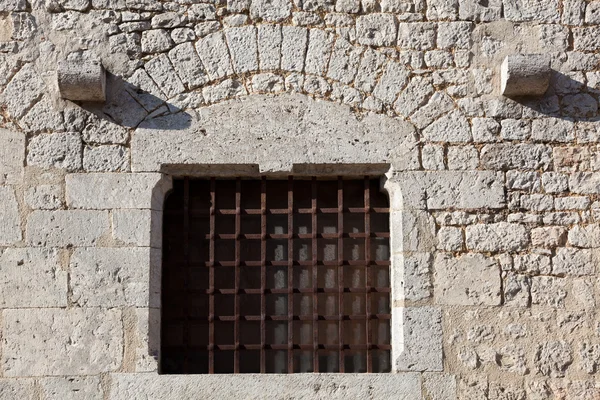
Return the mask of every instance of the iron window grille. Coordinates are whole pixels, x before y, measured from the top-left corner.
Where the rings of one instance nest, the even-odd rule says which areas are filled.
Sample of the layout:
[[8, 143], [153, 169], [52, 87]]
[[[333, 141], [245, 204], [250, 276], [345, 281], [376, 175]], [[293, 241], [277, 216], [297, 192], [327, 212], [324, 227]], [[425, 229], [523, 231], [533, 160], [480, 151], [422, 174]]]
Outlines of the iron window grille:
[[163, 227], [162, 313], [161, 320], [161, 374], [344, 372], [390, 372], [391, 342], [389, 228], [389, 206], [387, 196], [379, 191], [379, 178], [321, 180], [315, 177], [304, 179], [290, 177], [286, 180], [250, 179], [197, 179], [188, 177], [174, 180], [174, 188], [166, 200]]

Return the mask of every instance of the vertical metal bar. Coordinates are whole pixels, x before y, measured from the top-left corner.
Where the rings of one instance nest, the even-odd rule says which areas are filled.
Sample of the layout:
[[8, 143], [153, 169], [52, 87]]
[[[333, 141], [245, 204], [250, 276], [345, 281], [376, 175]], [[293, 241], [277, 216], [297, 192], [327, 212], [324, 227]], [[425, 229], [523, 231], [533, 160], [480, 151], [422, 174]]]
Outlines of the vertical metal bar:
[[371, 286], [370, 269], [369, 267], [371, 255], [371, 245], [370, 208], [370, 184], [369, 177], [365, 175], [364, 182], [364, 203], [365, 217], [365, 247], [364, 251], [365, 257], [366, 303], [366, 326], [367, 348], [367, 371], [368, 373], [372, 372], [372, 352], [371, 348], [372, 344], [371, 315]]
[[340, 175], [338, 178], [338, 191], [337, 195], [338, 209], [337, 213], [338, 221], [338, 241], [337, 245], [338, 279], [338, 304], [339, 324], [338, 328], [339, 350], [339, 371], [343, 374], [345, 368], [344, 357], [344, 323], [343, 319], [344, 311], [344, 288], [343, 261], [344, 257], [343, 236], [344, 229], [343, 218], [343, 180]]
[[316, 177], [313, 177], [311, 181], [311, 218], [312, 216], [311, 230], [312, 268], [313, 292], [313, 368], [315, 373], [319, 371], [318, 346], [319, 341], [318, 330], [318, 272], [317, 263], [318, 259], [317, 244], [317, 182]]
[[214, 320], [215, 316], [215, 246], [215, 230], [216, 196], [216, 183], [215, 178], [210, 178], [210, 207], [209, 218], [210, 222], [209, 241], [209, 374], [214, 374], [215, 354], [215, 324]]
[[234, 324], [234, 336], [235, 340], [234, 359], [234, 373], [239, 373], [240, 355], [239, 347], [240, 343], [240, 280], [241, 248], [240, 244], [241, 232], [241, 178], [237, 178], [236, 181], [235, 208], [235, 277], [234, 312], [235, 317]]
[[287, 284], [288, 288], [288, 373], [293, 373], [294, 369], [293, 364], [293, 309], [293, 263], [294, 259], [293, 242], [294, 225], [293, 222], [294, 218], [293, 209], [293, 177], [289, 175], [288, 180], [288, 253], [287, 257], [288, 261], [288, 280]]
[[183, 308], [184, 308], [185, 322], [183, 328], [183, 344], [185, 351], [183, 366], [184, 373], [189, 372], [189, 351], [188, 351], [190, 344], [190, 308], [191, 300], [190, 295], [189, 278], [190, 274], [189, 255], [190, 227], [189, 214], [190, 216], [189, 203], [189, 179], [187, 176], [184, 180], [183, 226], [184, 234], [184, 248], [185, 270], [186, 279], [184, 283], [184, 296], [185, 302]]
[[266, 289], [266, 252], [267, 219], [266, 198], [266, 177], [262, 177], [261, 186], [261, 310], [260, 333], [261, 337], [260, 370], [261, 374], [266, 372], [266, 353], [265, 349], [266, 345], [266, 297], [265, 293]]

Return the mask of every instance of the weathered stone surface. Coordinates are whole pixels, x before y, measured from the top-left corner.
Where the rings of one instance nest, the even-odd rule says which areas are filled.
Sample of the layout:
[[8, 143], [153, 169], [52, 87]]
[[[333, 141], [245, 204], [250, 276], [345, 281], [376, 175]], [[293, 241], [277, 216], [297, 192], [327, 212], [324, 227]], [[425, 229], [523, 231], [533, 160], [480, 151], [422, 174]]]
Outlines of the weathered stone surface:
[[95, 117], [91, 117], [89, 120], [82, 133], [82, 138], [86, 143], [105, 144], [125, 144], [129, 136], [126, 129], [113, 122]]
[[67, 272], [61, 267], [58, 251], [51, 249], [23, 248], [9, 248], [0, 254], [0, 305], [5, 308], [65, 307], [67, 303]]
[[554, 226], [544, 227], [535, 228], [531, 230], [531, 235], [532, 245], [535, 247], [539, 247], [552, 248], [564, 245], [566, 241], [566, 230], [564, 227]]
[[172, 49], [168, 54], [171, 61], [181, 81], [190, 89], [194, 89], [199, 87], [208, 82], [208, 78], [205, 73], [204, 68], [200, 60], [192, 43], [187, 42], [179, 45]]
[[[401, 348], [395, 348], [392, 355], [394, 364], [399, 371], [441, 371], [443, 368], [442, 345], [442, 313], [440, 308], [434, 307], [404, 307], [392, 309], [392, 318], [396, 321], [403, 321], [397, 325], [394, 324], [392, 335], [402, 335]], [[393, 330], [402, 330], [401, 333]]]
[[463, 234], [461, 229], [453, 227], [441, 227], [437, 234], [438, 240], [438, 248], [445, 251], [460, 251], [463, 246]]
[[572, 246], [586, 248], [593, 248], [600, 247], [600, 226], [597, 224], [592, 224], [588, 225], [584, 225], [574, 226], [569, 232], [568, 237], [568, 241]]
[[397, 43], [399, 47], [418, 50], [429, 50], [435, 47], [436, 34], [435, 29], [435, 24], [428, 22], [415, 22], [411, 23], [400, 23], [398, 27], [398, 34]]
[[88, 376], [86, 377], [53, 377], [43, 378], [38, 380], [43, 398], [50, 399], [77, 400], [83, 398], [91, 400], [101, 400], [104, 398], [103, 390], [101, 386], [100, 377]]
[[536, 141], [547, 142], [567, 142], [572, 141], [575, 137], [575, 126], [573, 122], [569, 120], [563, 120], [555, 118], [544, 118], [542, 119], [538, 119], [533, 121], [532, 125], [531, 138]]
[[104, 146], [86, 146], [84, 149], [83, 166], [86, 171], [95, 172], [116, 172], [129, 170], [129, 153], [126, 147], [118, 145], [106, 145]]
[[507, 20], [518, 22], [532, 21], [533, 20], [543, 22], [558, 22], [560, 15], [558, 0], [550, 0], [546, 3], [542, 4], [535, 0], [504, 0], [504, 13]]
[[540, 344], [537, 349], [534, 361], [537, 371], [543, 375], [551, 377], [560, 378], [565, 376], [566, 371], [573, 361], [572, 349], [566, 341], [560, 340], [562, 341], [551, 341]]
[[530, 274], [535, 275], [542, 274], [547, 275], [551, 273], [551, 258], [548, 256], [540, 254], [530, 253], [532, 254], [516, 255], [513, 258], [513, 270], [517, 272]]
[[424, 395], [429, 397], [432, 400], [452, 400], [456, 399], [456, 378], [452, 375], [440, 373], [425, 373], [423, 376]]
[[579, 172], [569, 175], [569, 188], [573, 193], [582, 194], [600, 194], [600, 173], [592, 172]]
[[0, 186], [0, 204], [2, 205], [0, 208], [0, 245], [6, 246], [11, 245], [22, 240], [21, 226], [20, 222], [19, 209], [14, 189], [8, 186]]
[[58, 185], [41, 185], [29, 188], [25, 194], [25, 201], [30, 208], [35, 209], [45, 209], [49, 210], [61, 208], [64, 203], [64, 193], [62, 186]]
[[595, 265], [597, 264], [598, 254], [591, 250], [567, 248], [558, 248], [555, 255], [552, 260], [552, 270], [553, 274], [560, 275], [574, 276], [593, 275], [596, 271]]
[[460, 111], [452, 111], [426, 127], [423, 131], [423, 135], [426, 140], [438, 142], [446, 142], [455, 143], [470, 142], [472, 139], [471, 130], [468, 121]]
[[46, 86], [38, 73], [32, 64], [25, 64], [16, 74], [5, 88], [3, 93], [0, 97], [0, 101], [5, 105], [7, 110], [13, 117], [18, 118], [22, 117], [42, 96], [46, 90]]
[[466, 245], [468, 249], [486, 252], [509, 251], [516, 251], [525, 249], [529, 243], [529, 235], [524, 225], [502, 222], [490, 224], [481, 224], [471, 225], [466, 227]]
[[72, 171], [80, 169], [82, 165], [82, 159], [81, 154], [82, 152], [80, 135], [76, 133], [54, 133], [50, 134], [41, 134], [32, 138], [29, 142], [27, 150], [27, 164], [48, 168], [60, 168]]
[[112, 212], [112, 227], [113, 237], [124, 244], [144, 247], [148, 246], [160, 248], [162, 242], [161, 238], [162, 228], [162, 214], [158, 211], [127, 209], [117, 209]]
[[258, 59], [257, 36], [255, 27], [251, 26], [243, 26], [245, 27], [230, 28], [224, 31], [227, 41], [229, 50], [232, 58], [232, 62], [235, 72], [242, 73], [258, 70]]
[[277, 0], [273, 1], [261, 0], [252, 0], [250, 3], [250, 14], [253, 19], [260, 19], [269, 22], [278, 22], [284, 20], [290, 16], [292, 3], [290, 0]]
[[362, 48], [354, 46], [344, 39], [337, 39], [334, 45], [329, 63], [327, 76], [335, 80], [348, 84], [354, 80], [359, 65]]
[[480, 158], [482, 166], [487, 169], [497, 169], [501, 170], [512, 169], [548, 169], [549, 165], [552, 160], [552, 147], [540, 144], [524, 144], [492, 144], [486, 145], [482, 148]]
[[365, 374], [348, 374], [322, 375], [296, 374], [292, 376], [280, 375], [261, 375], [231, 376], [225, 381], [220, 376], [204, 375], [187, 376], [179, 375], [131, 374], [112, 374], [111, 397], [118, 399], [136, 398], [142, 396], [150, 396], [157, 400], [165, 400], [173, 398], [186, 398], [203, 397], [210, 392], [212, 398], [235, 397], [245, 398], [250, 393], [261, 393], [261, 397], [268, 400], [280, 398], [291, 393], [301, 398], [310, 398], [315, 396], [315, 392], [326, 390], [328, 399], [364, 398], [368, 396], [381, 397], [393, 396], [399, 398], [411, 398], [420, 396], [421, 388], [419, 375], [414, 373], [369, 375]]
[[499, 305], [501, 300], [501, 288], [500, 269], [496, 260], [479, 254], [469, 254], [455, 258], [451, 255], [441, 253], [436, 256], [434, 264], [434, 296], [436, 304], [451, 305]]
[[537, 305], [554, 308], [565, 308], [565, 298], [567, 297], [566, 282], [565, 278], [560, 278], [545, 276], [533, 276], [532, 281], [531, 292], [532, 304]]
[[259, 61], [261, 71], [278, 69], [280, 65], [282, 36], [280, 25], [259, 25], [257, 29]]
[[2, 322], [3, 328], [3, 343], [2, 364], [5, 376], [92, 375], [116, 370], [121, 365], [123, 343], [122, 336], [121, 312], [117, 310], [87, 309], [62, 309], [51, 308], [43, 309], [4, 310]]
[[500, 19], [502, 8], [502, 0], [492, 0], [487, 2], [483, 2], [476, 0], [463, 0], [459, 2], [459, 15], [460, 19], [481, 22], [494, 21]]
[[18, 182], [22, 179], [25, 154], [25, 134], [4, 129], [0, 129], [0, 184], [13, 184]]
[[35, 383], [34, 379], [29, 379], [25, 378], [23, 379], [0, 379], [0, 398], [9, 400], [12, 399], [29, 399], [34, 398], [35, 394]]
[[530, 278], [526, 276], [513, 274], [508, 274], [504, 280], [503, 288], [504, 294], [504, 304], [513, 307], [528, 307], [530, 303]]
[[356, 22], [357, 38], [358, 42], [363, 45], [380, 46], [390, 46], [394, 44], [397, 36], [397, 28], [396, 21], [393, 15], [384, 13], [380, 14], [370, 14], [358, 17]]
[[325, 72], [329, 63], [334, 39], [334, 35], [319, 29], [311, 29], [309, 32], [309, 38], [305, 64], [305, 72], [317, 75], [322, 76]]
[[167, 51], [172, 48], [174, 44], [168, 31], [164, 29], [155, 29], [146, 31], [142, 33], [141, 43], [142, 53], [158, 53]]
[[460, 172], [462, 171], [456, 171], [441, 172], [428, 174], [425, 189], [427, 194], [426, 202], [429, 209], [459, 208], [464, 209], [491, 208], [499, 208], [504, 207], [503, 176], [498, 173], [494, 173], [474, 171]]
[[148, 73], [169, 99], [186, 90], [183, 84], [176, 73], [167, 55], [161, 54], [147, 63], [144, 67]]
[[396, 99], [398, 95], [408, 82], [409, 73], [407, 69], [399, 63], [391, 61], [385, 66], [385, 70], [380, 78], [373, 91], [373, 96], [387, 103], [392, 104]]
[[156, 307], [160, 305], [160, 251], [148, 248], [82, 248], [76, 249], [71, 257], [70, 268], [70, 276], [71, 300], [80, 307], [103, 307], [108, 308], [125, 306], [148, 307]]
[[92, 59], [79, 58], [64, 60], [59, 62], [57, 68], [57, 81], [60, 94], [62, 98], [77, 101], [82, 101], [103, 102], [106, 98], [106, 76], [104, 67], [101, 62]]
[[433, 258], [431, 253], [414, 253], [410, 254], [397, 254], [393, 256], [393, 265], [397, 265], [404, 269], [402, 274], [395, 271], [391, 272], [393, 281], [392, 286], [398, 291], [404, 293], [396, 293], [392, 295], [392, 299], [396, 305], [397, 301], [399, 305], [403, 300], [414, 301], [422, 300], [431, 297], [432, 291], [431, 273]]
[[281, 49], [281, 69], [288, 71], [302, 72], [304, 68], [305, 53], [306, 53], [308, 37], [308, 31], [306, 28], [289, 26], [283, 26], [281, 29], [282, 36]]
[[[134, 135], [132, 145], [133, 171], [159, 171], [161, 164], [209, 164], [226, 162], [230, 164], [262, 164], [266, 162], [279, 162], [285, 165], [318, 163], [373, 163], [390, 162], [399, 170], [416, 168], [418, 154], [415, 150], [414, 128], [404, 122], [371, 115], [359, 121], [351, 113], [349, 107], [330, 103], [316, 101], [301, 95], [279, 95], [276, 100], [268, 96], [258, 95], [202, 109], [191, 127], [176, 133], [160, 130], [168, 127], [172, 120], [168, 118], [152, 120], [141, 125]], [[333, 153], [319, 144], [323, 134], [334, 140], [337, 151]], [[241, 143], [247, 151], [240, 152], [229, 143]], [[243, 117], [236, 119], [229, 118], [232, 112]], [[336, 119], [329, 119], [329, 115], [336, 115]], [[394, 149], [387, 148], [393, 141]], [[197, 135], [203, 129], [207, 134]], [[245, 135], [238, 135], [243, 130]]]
[[96, 174], [70, 174], [66, 176], [67, 205], [71, 208], [96, 209], [128, 208], [151, 209], [161, 209], [165, 193], [171, 186], [171, 180], [160, 174], [153, 174], [147, 173], [143, 174], [111, 173], [98, 173]]
[[233, 74], [233, 69], [225, 40], [222, 32], [216, 32], [208, 35], [199, 40], [196, 44], [197, 51], [208, 74], [211, 79], [218, 79]]
[[109, 226], [108, 212], [104, 211], [67, 210], [59, 210], [55, 211], [35, 211], [29, 215], [27, 220], [26, 235], [27, 243], [33, 246], [38, 247], [95, 246], [103, 235], [108, 234]]

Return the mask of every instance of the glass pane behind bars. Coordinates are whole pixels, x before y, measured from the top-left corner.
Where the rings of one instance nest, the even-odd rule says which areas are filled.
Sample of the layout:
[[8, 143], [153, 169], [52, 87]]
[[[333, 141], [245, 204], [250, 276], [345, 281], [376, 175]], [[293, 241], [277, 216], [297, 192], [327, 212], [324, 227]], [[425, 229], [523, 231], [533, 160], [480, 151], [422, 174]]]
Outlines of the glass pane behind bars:
[[356, 179], [319, 180], [315, 179], [261, 180], [179, 179], [174, 181], [174, 187], [165, 204], [163, 246], [161, 373], [291, 373], [314, 372], [390, 372], [390, 288], [389, 213], [387, 197], [379, 191], [378, 179]]

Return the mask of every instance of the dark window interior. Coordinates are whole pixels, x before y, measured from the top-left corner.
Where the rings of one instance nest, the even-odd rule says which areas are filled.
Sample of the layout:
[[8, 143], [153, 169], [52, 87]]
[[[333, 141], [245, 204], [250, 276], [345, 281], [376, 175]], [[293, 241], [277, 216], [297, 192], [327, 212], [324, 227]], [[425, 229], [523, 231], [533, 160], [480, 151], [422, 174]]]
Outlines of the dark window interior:
[[176, 179], [165, 204], [163, 228], [162, 314], [161, 323], [161, 374], [240, 373], [367, 372], [390, 372], [390, 296], [389, 213], [387, 196], [379, 191], [379, 179], [290, 179], [286, 180], [250, 179]]

